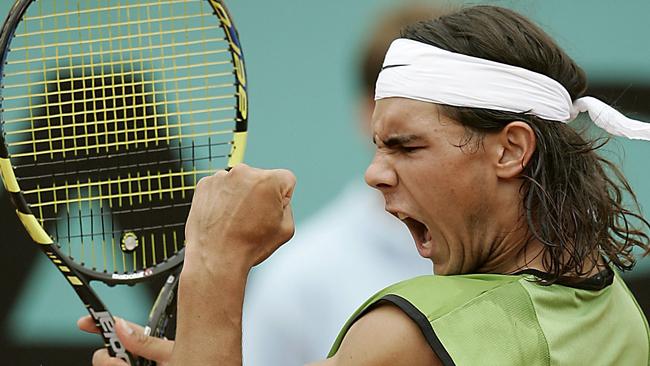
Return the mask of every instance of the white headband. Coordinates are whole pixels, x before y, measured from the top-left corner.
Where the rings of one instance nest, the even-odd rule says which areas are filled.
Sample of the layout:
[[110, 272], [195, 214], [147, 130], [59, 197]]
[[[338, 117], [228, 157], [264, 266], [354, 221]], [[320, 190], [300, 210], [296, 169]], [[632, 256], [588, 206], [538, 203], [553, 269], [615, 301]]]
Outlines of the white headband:
[[650, 140], [650, 124], [630, 119], [603, 102], [593, 97], [585, 97], [572, 101], [568, 92], [560, 83], [544, 75], [522, 68], [443, 50], [434, 46], [407, 39], [396, 39], [391, 45], [388, 51], [376, 85], [375, 100], [393, 97], [400, 97], [453, 106], [488, 109], [534, 115], [547, 120], [565, 122], [570, 122], [581, 112], [588, 112], [593, 122], [611, 134], [632, 139]]

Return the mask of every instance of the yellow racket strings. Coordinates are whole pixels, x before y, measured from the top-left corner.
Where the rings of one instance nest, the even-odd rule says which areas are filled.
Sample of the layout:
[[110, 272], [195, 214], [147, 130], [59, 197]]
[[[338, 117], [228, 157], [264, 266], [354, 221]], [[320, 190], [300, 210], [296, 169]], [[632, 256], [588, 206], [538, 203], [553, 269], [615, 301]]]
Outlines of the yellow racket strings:
[[2, 119], [9, 151], [26, 200], [44, 227], [75, 261], [99, 271], [124, 273], [143, 270], [166, 260], [183, 247], [183, 223], [190, 203], [193, 187], [200, 178], [226, 166], [236, 118], [237, 85], [227, 38], [210, 5], [205, 0], [111, 0], [99, 2], [90, 0], [40, 0], [31, 6], [18, 26], [7, 57], [2, 88], [3, 108]]

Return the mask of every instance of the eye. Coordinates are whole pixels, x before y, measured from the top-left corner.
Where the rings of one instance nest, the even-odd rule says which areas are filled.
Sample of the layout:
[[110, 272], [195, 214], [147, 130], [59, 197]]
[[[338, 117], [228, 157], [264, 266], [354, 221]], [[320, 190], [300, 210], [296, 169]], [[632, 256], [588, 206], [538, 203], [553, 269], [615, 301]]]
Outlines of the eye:
[[402, 152], [407, 153], [412, 153], [423, 148], [422, 146], [401, 146], [400, 149]]

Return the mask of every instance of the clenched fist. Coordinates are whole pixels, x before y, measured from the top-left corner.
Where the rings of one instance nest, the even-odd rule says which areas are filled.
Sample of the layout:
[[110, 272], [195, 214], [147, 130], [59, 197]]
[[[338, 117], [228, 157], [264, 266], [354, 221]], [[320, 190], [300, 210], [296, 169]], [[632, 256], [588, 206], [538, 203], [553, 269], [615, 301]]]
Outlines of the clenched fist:
[[[241, 164], [232, 168], [230, 172], [220, 171], [212, 176], [201, 179], [196, 188], [185, 230], [186, 241], [185, 261], [179, 283], [177, 325], [175, 342], [143, 336], [136, 326], [119, 321], [118, 335], [131, 352], [172, 366], [197, 365], [215, 365], [230, 366], [241, 365], [241, 333], [242, 309], [247, 278], [251, 267], [263, 261], [294, 235], [294, 225], [290, 202], [295, 184], [295, 176], [287, 170], [260, 170]], [[105, 349], [95, 352], [93, 363], [99, 365], [122, 365], [123, 361], [109, 357]], [[79, 322], [80, 329], [96, 331], [90, 318], [86, 317]]]
[[195, 264], [191, 261], [202, 260], [202, 265], [213, 266], [224, 262], [241, 264], [252, 267], [266, 259], [281, 245], [290, 239], [294, 232], [294, 225], [290, 202], [295, 186], [295, 176], [287, 170], [260, 170], [240, 163], [228, 172], [222, 171], [200, 180], [195, 191], [190, 212], [186, 224], [186, 266]]

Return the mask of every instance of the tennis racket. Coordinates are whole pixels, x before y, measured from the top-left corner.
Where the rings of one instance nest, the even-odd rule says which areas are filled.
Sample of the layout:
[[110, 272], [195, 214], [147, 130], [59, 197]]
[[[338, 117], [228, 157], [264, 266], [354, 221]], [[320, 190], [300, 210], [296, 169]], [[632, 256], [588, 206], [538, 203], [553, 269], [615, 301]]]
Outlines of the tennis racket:
[[[149, 314], [147, 324], [144, 329], [144, 335], [162, 338], [175, 338], [176, 322], [176, 297], [180, 272], [183, 266], [179, 266], [176, 270], [169, 274], [156, 299]], [[138, 358], [136, 364], [139, 366], [155, 366], [156, 362], [142, 358]]]
[[[243, 56], [237, 31], [223, 2], [217, 0], [17, 0], [11, 9], [0, 36], [0, 49], [2, 53], [0, 170], [6, 190], [26, 231], [74, 289], [97, 324], [109, 353], [129, 363], [133, 362], [114, 333], [114, 319], [89, 285], [92, 280], [111, 285], [132, 284], [176, 271], [183, 261], [184, 227], [194, 188], [199, 179], [240, 162], [245, 148], [248, 111], [247, 84]], [[149, 324], [156, 328], [166, 312], [154, 307], [155, 324]]]

